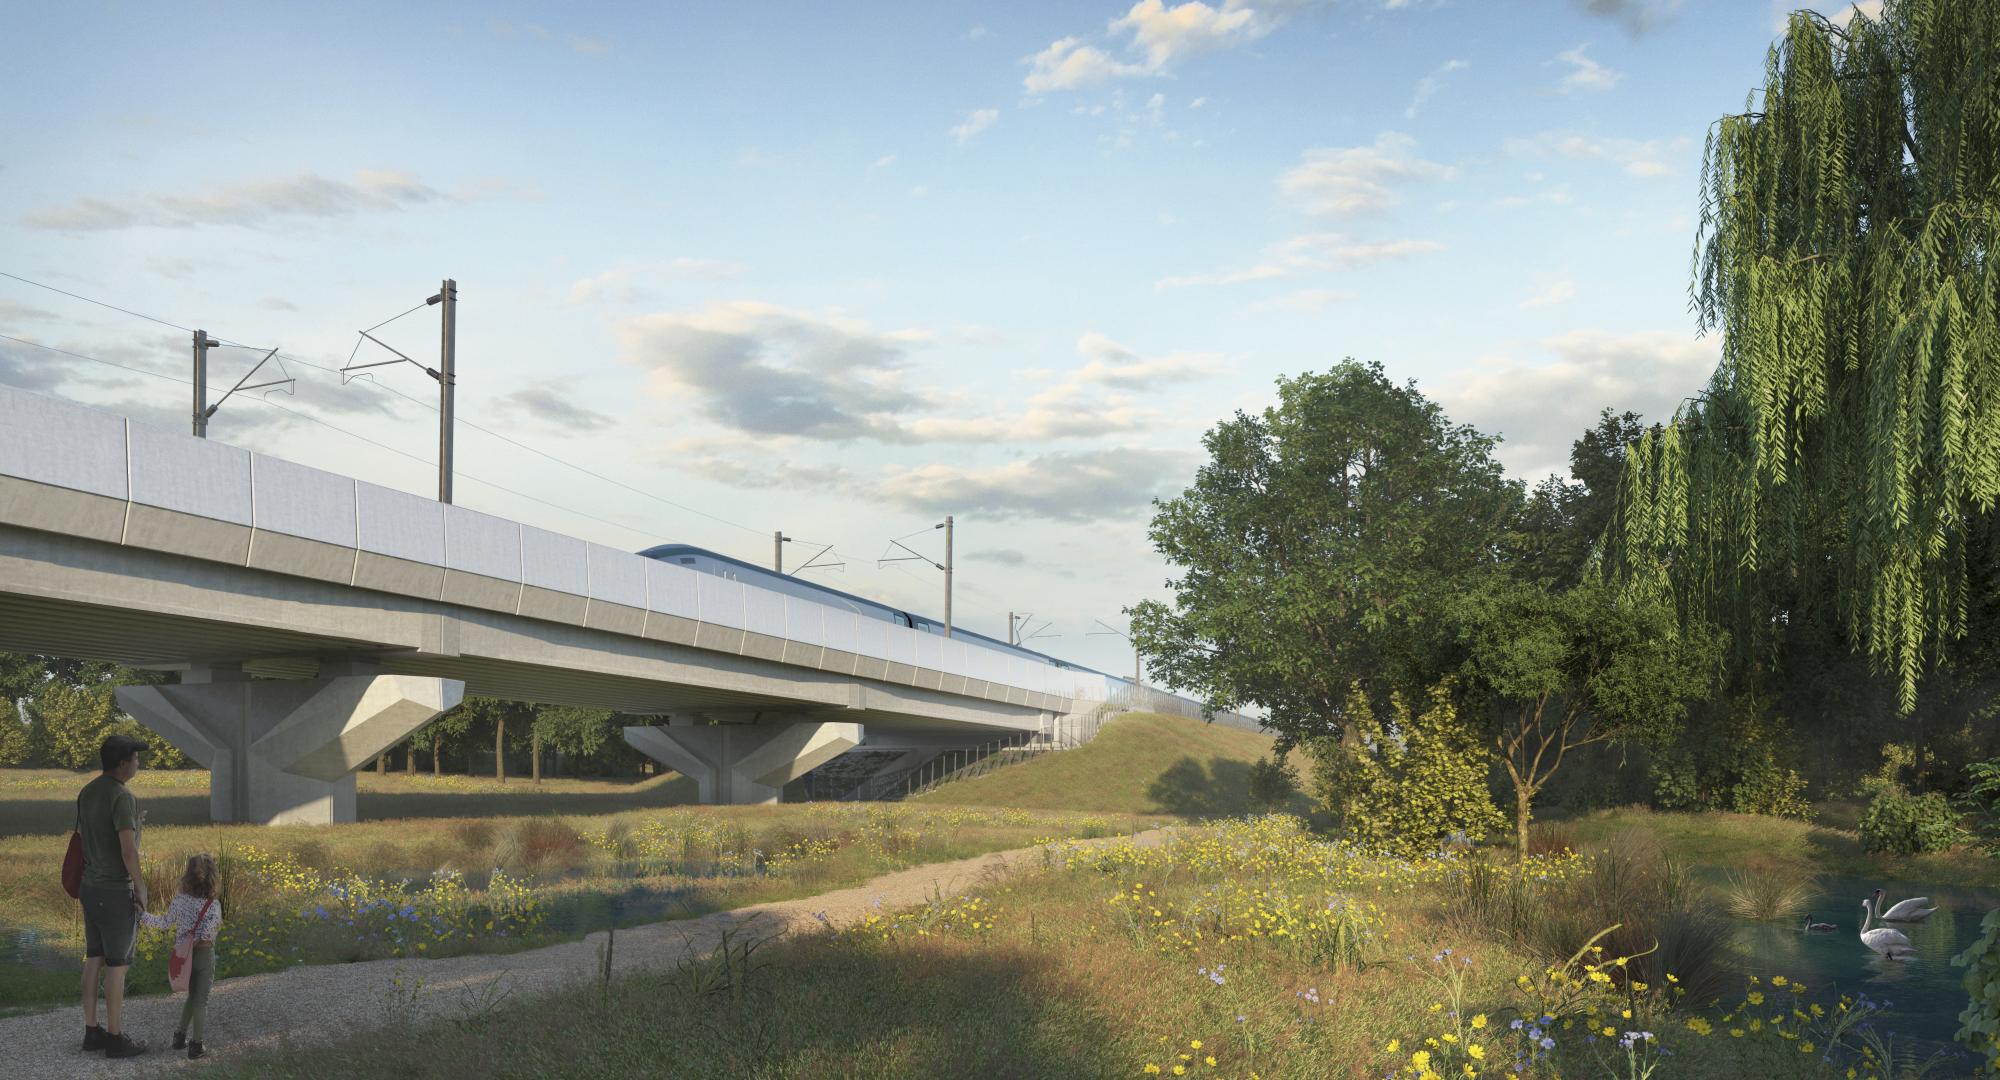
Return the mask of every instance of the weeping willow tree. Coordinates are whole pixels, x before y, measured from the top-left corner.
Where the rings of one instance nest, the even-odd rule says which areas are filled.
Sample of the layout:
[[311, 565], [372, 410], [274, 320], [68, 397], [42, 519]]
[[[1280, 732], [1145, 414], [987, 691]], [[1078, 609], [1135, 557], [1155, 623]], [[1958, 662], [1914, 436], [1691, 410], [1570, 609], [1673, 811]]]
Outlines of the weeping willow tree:
[[1895, 683], [1901, 714], [1910, 715], [1948, 646], [1966, 633], [1969, 580], [1968, 537], [1987, 523], [2000, 487], [2000, 274], [1992, 258], [2000, 229], [2000, 0], [1888, 0], [1876, 19], [1856, 15], [1844, 25], [1807, 12], [1795, 14], [1769, 56], [1765, 85], [1740, 114], [1719, 120], [1707, 141], [1692, 293], [1700, 326], [1722, 334], [1722, 360], [1705, 391], [1682, 406], [1674, 421], [1633, 446], [1604, 549], [1604, 569], [1629, 588], [1669, 593], [1687, 617], [1729, 628], [1741, 659], [1753, 661], [1782, 635], [1786, 621], [1805, 609], [1835, 613], [1848, 640]]

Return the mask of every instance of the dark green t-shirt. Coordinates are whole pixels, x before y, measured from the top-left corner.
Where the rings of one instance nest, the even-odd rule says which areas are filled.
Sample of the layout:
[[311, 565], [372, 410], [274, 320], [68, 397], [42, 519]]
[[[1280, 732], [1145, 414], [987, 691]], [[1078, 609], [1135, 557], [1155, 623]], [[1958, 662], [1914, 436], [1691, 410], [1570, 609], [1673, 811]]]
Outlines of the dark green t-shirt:
[[83, 788], [79, 798], [78, 819], [85, 861], [82, 882], [87, 885], [110, 887], [130, 885], [131, 881], [123, 862], [118, 831], [133, 828], [137, 840], [136, 800], [125, 784], [112, 775], [102, 774]]

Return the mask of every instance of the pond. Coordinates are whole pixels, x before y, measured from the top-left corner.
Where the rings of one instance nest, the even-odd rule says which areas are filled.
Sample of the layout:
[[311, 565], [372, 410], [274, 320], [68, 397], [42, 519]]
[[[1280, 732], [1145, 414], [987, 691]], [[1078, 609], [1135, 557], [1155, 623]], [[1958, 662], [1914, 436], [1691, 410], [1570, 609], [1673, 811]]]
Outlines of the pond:
[[80, 962], [80, 950], [59, 948], [48, 933], [41, 930], [0, 925], [0, 964], [19, 964], [41, 968], [73, 966]]
[[[1814, 921], [1834, 924], [1836, 932], [1809, 934], [1801, 932], [1802, 919], [1786, 923], [1740, 922], [1735, 935], [1747, 972], [1761, 975], [1782, 974], [1805, 982], [1812, 990], [1811, 998], [1830, 1004], [1841, 994], [1865, 993], [1872, 999], [1892, 1005], [1881, 1024], [1897, 1036], [1897, 1044], [1954, 1049], [1958, 1015], [1968, 1000], [1961, 980], [1965, 969], [1952, 966], [1951, 959], [1980, 939], [1979, 924], [1989, 910], [2000, 905], [2000, 891], [1931, 883], [1883, 882], [1828, 876], [1819, 878], [1809, 904]], [[1909, 897], [1928, 896], [1940, 909], [1925, 922], [1888, 924], [1908, 935], [1916, 951], [1915, 960], [1891, 961], [1878, 956], [1857, 938], [1864, 914], [1860, 902], [1877, 887], [1885, 888], [1883, 909]]]

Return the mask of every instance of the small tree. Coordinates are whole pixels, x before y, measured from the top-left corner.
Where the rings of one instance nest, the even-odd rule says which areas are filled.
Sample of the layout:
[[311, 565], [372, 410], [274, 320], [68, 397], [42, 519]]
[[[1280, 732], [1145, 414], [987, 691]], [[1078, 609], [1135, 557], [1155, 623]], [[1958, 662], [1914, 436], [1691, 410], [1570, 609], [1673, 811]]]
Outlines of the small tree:
[[1587, 584], [1560, 591], [1538, 584], [1494, 579], [1462, 596], [1454, 614], [1470, 691], [1488, 707], [1492, 756], [1509, 778], [1515, 794], [1515, 832], [1520, 851], [1525, 854], [1534, 799], [1560, 768], [1568, 753], [1582, 746], [1621, 739], [1662, 741], [1677, 732], [1687, 704], [1706, 695], [1721, 647], [1715, 634], [1700, 626], [1683, 630], [1671, 605], [1662, 598], [1620, 593], [1602, 585]]
[[1505, 824], [1486, 787], [1487, 763], [1476, 733], [1459, 719], [1449, 680], [1430, 690], [1427, 710], [1416, 714], [1398, 694], [1393, 695], [1389, 720], [1378, 718], [1358, 684], [1349, 694], [1344, 711], [1342, 735], [1321, 737], [1311, 744], [1315, 793], [1336, 816], [1346, 837], [1367, 848], [1412, 858], [1433, 852], [1454, 832], [1477, 842]]
[[1260, 759], [1252, 767], [1248, 784], [1248, 794], [1252, 803], [1268, 812], [1274, 812], [1284, 809], [1298, 792], [1297, 775], [1286, 757], [1275, 752], [1269, 756]]

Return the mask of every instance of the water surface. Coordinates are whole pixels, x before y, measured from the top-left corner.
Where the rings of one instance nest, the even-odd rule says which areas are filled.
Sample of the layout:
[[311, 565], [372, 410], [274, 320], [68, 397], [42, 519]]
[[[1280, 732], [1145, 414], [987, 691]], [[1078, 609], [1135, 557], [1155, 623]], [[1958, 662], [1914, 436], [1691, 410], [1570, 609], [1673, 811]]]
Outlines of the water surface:
[[[1811, 990], [1810, 998], [1830, 1005], [1841, 994], [1866, 993], [1869, 998], [1892, 1005], [1880, 1024], [1904, 1042], [1950, 1047], [1967, 997], [1961, 980], [1965, 970], [1952, 965], [1950, 960], [1980, 939], [1979, 925], [1988, 910], [2000, 906], [2000, 891], [1934, 883], [1874, 882], [1854, 878], [1822, 876], [1809, 903], [1815, 921], [1835, 924], [1836, 932], [1807, 934], [1798, 929], [1803, 920], [1787, 923], [1737, 922], [1736, 939], [1745, 972], [1766, 976], [1780, 974], [1805, 982]], [[1860, 904], [1878, 885], [1885, 890], [1883, 909], [1909, 897], [1928, 896], [1940, 909], [1925, 922], [1885, 924], [1908, 935], [1917, 954], [1911, 961], [1891, 961], [1877, 955], [1857, 937], [1864, 915]]]

